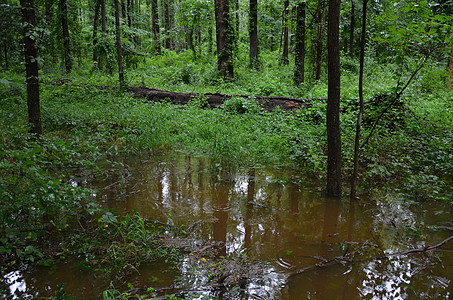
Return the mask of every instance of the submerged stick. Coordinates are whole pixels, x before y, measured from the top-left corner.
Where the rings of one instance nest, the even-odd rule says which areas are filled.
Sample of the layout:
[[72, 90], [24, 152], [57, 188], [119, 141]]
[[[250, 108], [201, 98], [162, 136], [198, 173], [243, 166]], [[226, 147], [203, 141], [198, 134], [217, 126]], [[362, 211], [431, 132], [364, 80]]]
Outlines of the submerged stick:
[[[329, 260], [326, 260], [321, 263], [316, 264], [302, 269], [296, 270], [289, 274], [288, 278], [305, 272], [315, 268], [322, 268], [337, 262], [354, 262], [354, 254], [369, 244], [363, 243], [360, 248], [355, 251], [351, 253], [346, 252], [342, 255]], [[383, 259], [398, 256], [406, 256], [416, 254], [424, 253], [437, 250], [449, 242], [453, 240], [453, 235], [435, 245], [421, 248], [407, 250], [405, 251], [388, 254], [384, 254], [384, 255], [372, 258], [366, 259], [367, 260], [376, 260]]]

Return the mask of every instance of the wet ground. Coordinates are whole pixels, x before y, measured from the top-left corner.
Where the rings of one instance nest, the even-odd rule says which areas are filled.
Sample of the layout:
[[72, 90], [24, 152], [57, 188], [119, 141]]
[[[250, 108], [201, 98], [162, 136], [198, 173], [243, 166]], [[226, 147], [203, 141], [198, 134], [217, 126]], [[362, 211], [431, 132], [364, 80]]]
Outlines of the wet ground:
[[[446, 299], [453, 298], [453, 240], [436, 250], [414, 255], [388, 255], [434, 245], [453, 235], [453, 213], [450, 206], [435, 202], [416, 203], [404, 200], [402, 196], [375, 191], [356, 201], [326, 198], [314, 187], [295, 184], [302, 180], [290, 170], [249, 169], [232, 172], [210, 164], [208, 160], [176, 153], [150, 158], [128, 158], [124, 160], [130, 168], [109, 181], [98, 182], [98, 197], [103, 205], [121, 212], [137, 211], [144, 217], [180, 227], [185, 227], [198, 237], [210, 242], [216, 242], [217, 254], [236, 262], [242, 260], [251, 263], [240, 281], [230, 277], [226, 282], [228, 289], [220, 291], [199, 288], [205, 285], [202, 260], [198, 257], [197, 265], [189, 259], [184, 261], [177, 270], [168, 270], [168, 266], [157, 264], [143, 268], [136, 281], [145, 286], [162, 287], [174, 286], [176, 291], [192, 290], [199, 294], [227, 299]], [[101, 292], [109, 286], [109, 281], [81, 270], [69, 262], [55, 270], [42, 269], [31, 272], [15, 271], [2, 279], [11, 282], [10, 290], [24, 292], [35, 297], [54, 295], [58, 285], [63, 282], [66, 293], [80, 299], [101, 298]], [[225, 271], [240, 266], [232, 264]]]

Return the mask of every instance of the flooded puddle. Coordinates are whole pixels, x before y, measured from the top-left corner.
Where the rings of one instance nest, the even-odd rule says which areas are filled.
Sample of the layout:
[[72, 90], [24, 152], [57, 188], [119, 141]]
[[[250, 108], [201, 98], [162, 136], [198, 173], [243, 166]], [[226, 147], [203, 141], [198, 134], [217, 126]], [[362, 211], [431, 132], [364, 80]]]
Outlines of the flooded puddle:
[[[392, 201], [385, 195], [374, 195], [359, 201], [326, 198], [318, 191], [295, 184], [296, 175], [287, 170], [272, 170], [260, 169], [239, 171], [232, 173], [210, 165], [208, 160], [175, 153], [148, 159], [126, 159], [131, 169], [112, 181], [99, 184], [99, 200], [104, 206], [122, 213], [137, 211], [144, 217], [164, 223], [187, 228], [208, 241], [221, 242], [220, 254], [228, 258], [246, 258], [261, 265], [259, 274], [249, 274], [242, 284], [224, 294], [200, 291], [205, 295], [228, 299], [358, 299], [451, 298], [453, 289], [453, 241], [449, 242], [437, 251], [414, 255], [387, 255], [413, 249], [435, 245], [453, 235], [451, 207], [441, 203], [420, 203]], [[41, 297], [53, 290], [53, 296], [59, 283], [64, 283], [66, 293], [81, 298], [98, 298], [109, 283], [63, 266], [51, 273], [47, 270], [28, 274], [17, 271], [7, 275], [3, 280], [11, 281], [10, 290]], [[200, 280], [188, 262], [180, 265], [179, 270], [168, 271], [165, 266], [152, 266], [142, 271], [137, 281], [148, 286], [177, 286], [181, 289], [200, 287]]]

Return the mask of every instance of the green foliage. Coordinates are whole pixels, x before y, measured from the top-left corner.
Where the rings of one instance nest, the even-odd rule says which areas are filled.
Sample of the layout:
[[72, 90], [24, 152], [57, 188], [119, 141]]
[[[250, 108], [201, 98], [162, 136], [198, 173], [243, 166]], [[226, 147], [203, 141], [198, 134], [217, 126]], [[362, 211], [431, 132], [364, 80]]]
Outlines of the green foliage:
[[98, 219], [97, 226], [90, 228], [90, 234], [75, 234], [71, 236], [66, 246], [67, 252], [85, 256], [85, 260], [80, 267], [87, 269], [92, 269], [115, 276], [116, 282], [121, 282], [125, 277], [133, 272], [137, 272], [141, 264], [145, 263], [149, 263], [159, 258], [163, 258], [170, 263], [179, 259], [179, 252], [174, 248], [169, 248], [162, 244], [159, 239], [162, 233], [161, 229], [153, 224], [148, 222], [137, 213], [123, 216], [115, 216], [110, 212], [106, 212]]

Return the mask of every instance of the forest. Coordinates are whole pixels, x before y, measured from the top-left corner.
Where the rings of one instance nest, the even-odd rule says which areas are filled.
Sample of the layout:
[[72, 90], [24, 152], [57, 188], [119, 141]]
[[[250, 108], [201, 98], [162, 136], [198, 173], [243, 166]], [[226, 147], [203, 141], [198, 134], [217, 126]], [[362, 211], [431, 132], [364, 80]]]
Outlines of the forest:
[[453, 286], [453, 0], [1, 0], [0, 7], [0, 238], [0, 298], [10, 299], [449, 299]]

